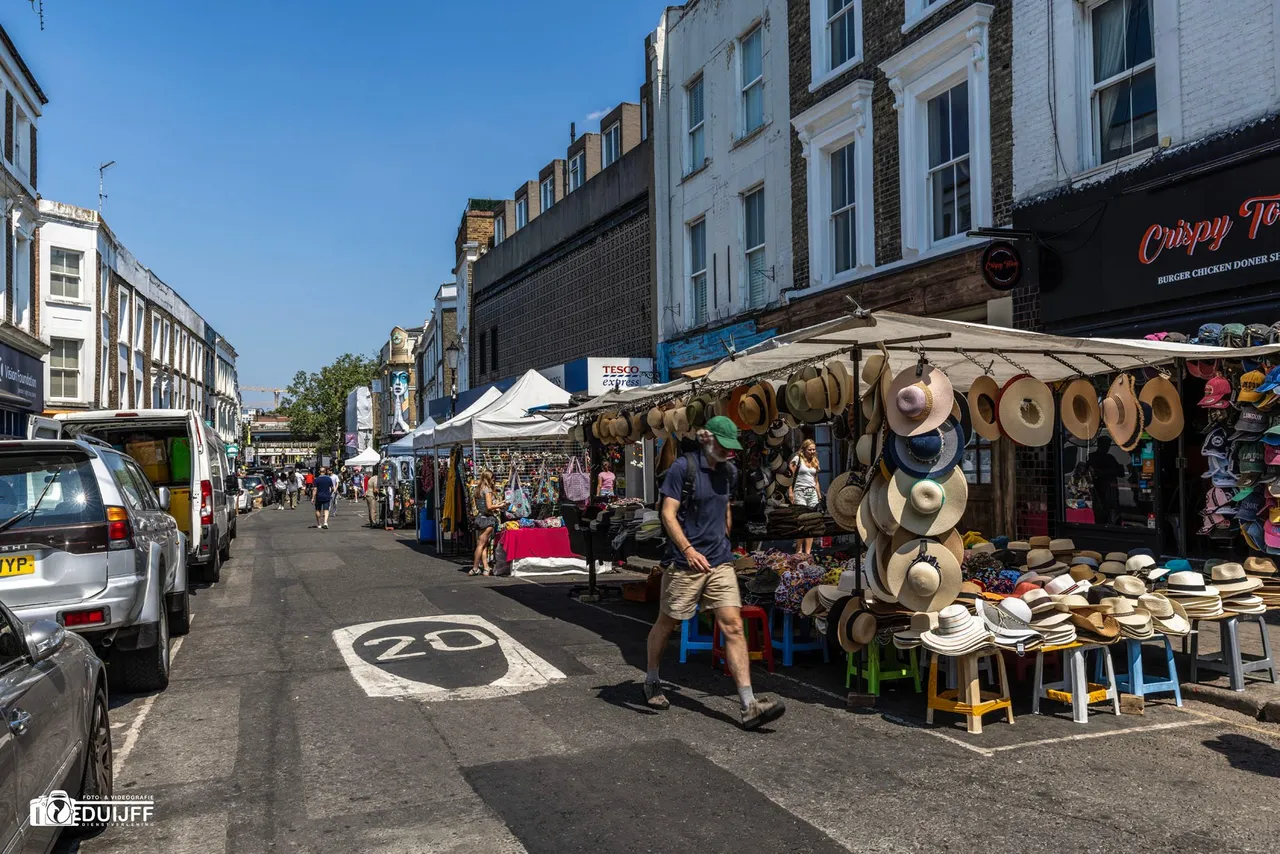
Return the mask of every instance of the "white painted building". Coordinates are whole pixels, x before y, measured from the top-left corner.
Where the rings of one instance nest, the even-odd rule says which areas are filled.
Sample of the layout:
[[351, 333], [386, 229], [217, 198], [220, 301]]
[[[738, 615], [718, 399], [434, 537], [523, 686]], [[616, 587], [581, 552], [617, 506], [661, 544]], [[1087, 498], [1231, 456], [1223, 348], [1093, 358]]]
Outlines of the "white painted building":
[[1280, 4], [1272, 0], [1233, 0], [1229, 3], [1176, 0], [1013, 0], [1013, 123], [1015, 200], [1036, 196], [1069, 183], [1076, 186], [1145, 163], [1159, 149], [1181, 146], [1280, 110]]
[[786, 0], [736, 0], [732, 3], [697, 0], [666, 9], [650, 39], [654, 108], [654, 192], [658, 329], [661, 342], [722, 326], [779, 300], [780, 289], [790, 286], [792, 258], [787, 6]]

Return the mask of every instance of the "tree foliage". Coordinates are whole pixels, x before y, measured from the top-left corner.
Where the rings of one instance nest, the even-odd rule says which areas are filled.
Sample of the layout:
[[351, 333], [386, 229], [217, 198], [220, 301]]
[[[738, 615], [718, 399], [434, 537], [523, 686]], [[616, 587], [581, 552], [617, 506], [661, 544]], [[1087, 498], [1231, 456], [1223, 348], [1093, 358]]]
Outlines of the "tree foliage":
[[377, 361], [370, 357], [346, 353], [317, 372], [297, 371], [276, 412], [291, 418], [291, 432], [296, 436], [316, 436], [321, 447], [331, 444], [337, 449], [341, 449], [345, 425], [345, 407], [347, 395], [356, 387], [369, 385], [377, 370]]

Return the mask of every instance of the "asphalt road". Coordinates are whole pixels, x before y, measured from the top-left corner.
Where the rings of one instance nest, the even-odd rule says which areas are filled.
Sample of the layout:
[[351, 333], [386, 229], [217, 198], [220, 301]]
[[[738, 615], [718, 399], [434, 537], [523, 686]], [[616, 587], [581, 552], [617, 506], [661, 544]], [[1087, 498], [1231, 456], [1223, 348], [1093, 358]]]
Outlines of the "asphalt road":
[[350, 505], [344, 505], [328, 531], [309, 529], [307, 512], [267, 509], [241, 519], [239, 539], [219, 585], [197, 591], [192, 633], [175, 644], [172, 685], [161, 695], [113, 698], [118, 792], [156, 797], [156, 819], [151, 827], [115, 828], [78, 845], [83, 852], [411, 852], [569, 854], [573, 852], [679, 852], [1136, 851], [1272, 851], [1280, 819], [1280, 729], [1209, 707], [1149, 703], [1144, 716], [1093, 715], [1087, 725], [1073, 724], [1066, 713], [1034, 717], [1022, 710], [1013, 726], [989, 716], [985, 734], [970, 737], [947, 716], [925, 728], [922, 697], [898, 688], [871, 714], [845, 710], [842, 666], [810, 662], [757, 678], [757, 688], [786, 698], [789, 712], [769, 730], [747, 734], [736, 728], [737, 698], [730, 680], [711, 671], [705, 652], [678, 666], [673, 643], [662, 675], [674, 684], [672, 710], [655, 714], [642, 706], [643, 646], [651, 605], [584, 605], [566, 597], [564, 581], [469, 578], [454, 565], [421, 553], [405, 535], [362, 528]]

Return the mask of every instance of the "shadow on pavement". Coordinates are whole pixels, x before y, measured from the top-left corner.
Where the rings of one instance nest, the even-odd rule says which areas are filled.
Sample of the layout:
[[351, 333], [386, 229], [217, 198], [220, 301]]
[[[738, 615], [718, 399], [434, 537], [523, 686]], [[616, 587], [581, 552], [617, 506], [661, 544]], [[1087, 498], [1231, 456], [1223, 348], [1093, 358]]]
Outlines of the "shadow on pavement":
[[1280, 750], [1264, 742], [1248, 736], [1232, 733], [1228, 733], [1202, 742], [1205, 746], [1224, 755], [1229, 762], [1232, 768], [1280, 779]]

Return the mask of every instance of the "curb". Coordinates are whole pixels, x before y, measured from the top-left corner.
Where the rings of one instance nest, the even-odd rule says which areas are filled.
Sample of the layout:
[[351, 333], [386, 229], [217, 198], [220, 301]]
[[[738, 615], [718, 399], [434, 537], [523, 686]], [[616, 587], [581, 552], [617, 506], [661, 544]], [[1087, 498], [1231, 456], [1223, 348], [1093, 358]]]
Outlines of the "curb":
[[1181, 688], [1184, 695], [1217, 707], [1228, 709], [1241, 713], [1260, 721], [1280, 722], [1280, 698], [1270, 697], [1270, 692], [1261, 695], [1249, 691], [1237, 692], [1227, 688], [1195, 683], [1184, 683]]

